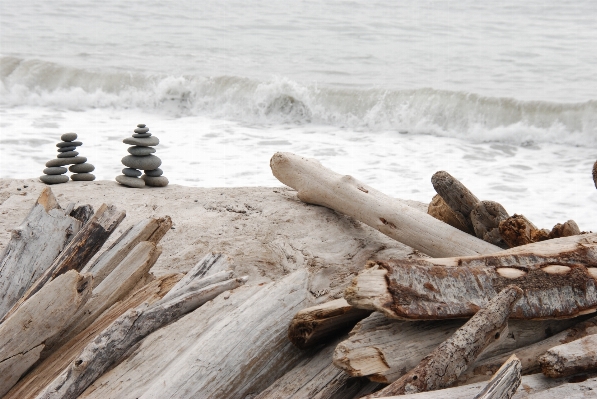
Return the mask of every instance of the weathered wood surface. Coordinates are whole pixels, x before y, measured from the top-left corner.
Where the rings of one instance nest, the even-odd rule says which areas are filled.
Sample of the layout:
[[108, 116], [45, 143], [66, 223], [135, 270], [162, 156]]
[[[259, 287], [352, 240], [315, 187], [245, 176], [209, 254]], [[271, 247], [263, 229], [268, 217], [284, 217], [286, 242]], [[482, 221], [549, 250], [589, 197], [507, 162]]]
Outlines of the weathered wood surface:
[[436, 259], [376, 261], [367, 263], [367, 268], [361, 272], [345, 292], [345, 299], [355, 307], [380, 311], [392, 318], [403, 319], [435, 319], [469, 317], [507, 285], [515, 284], [525, 290], [523, 297], [515, 306], [511, 317], [523, 319], [558, 318], [574, 317], [597, 309], [597, 233], [578, 236], [556, 239], [517, 248], [486, 256]]
[[494, 244], [505, 249], [510, 247], [504, 240], [500, 233], [499, 226], [500, 222], [507, 219], [509, 216], [507, 212], [500, 203], [492, 201], [479, 201], [474, 207], [470, 214], [470, 218], [474, 229], [475, 235], [483, 240]]
[[436, 194], [429, 203], [427, 213], [435, 218], [444, 222], [464, 232], [472, 235], [474, 232], [466, 221], [462, 215], [455, 213], [439, 194]]
[[89, 344], [82, 351], [56, 379], [45, 388], [38, 398], [48, 399], [52, 398], [75, 399], [113, 364], [119, 360], [125, 353], [146, 336], [193, 310], [226, 291], [235, 289], [246, 282], [246, 278], [234, 278], [196, 290], [189, 284], [179, 291], [175, 298], [165, 301], [159, 301], [152, 305], [145, 304], [128, 311], [118, 318], [104, 330]]
[[542, 372], [547, 376], [553, 378], [564, 377], [581, 372], [590, 371], [597, 371], [597, 330], [595, 333], [571, 342], [559, 345], [552, 348], [539, 358]]
[[303, 358], [303, 353], [287, 340], [287, 327], [296, 312], [311, 305], [312, 298], [308, 291], [308, 274], [304, 271], [296, 271], [278, 282], [257, 286], [245, 286], [221, 295], [174, 323], [148, 336], [127, 359], [101, 377], [82, 394], [80, 398], [146, 398], [150, 397], [165, 398], [243, 398], [250, 394], [258, 394], [291, 369]]
[[447, 256], [471, 255], [498, 252], [500, 248], [463, 232], [424, 213], [415, 210], [399, 200], [389, 197], [349, 176], [342, 176], [324, 167], [315, 159], [304, 158], [290, 153], [277, 153], [271, 158], [270, 166], [275, 177], [283, 183], [297, 190], [299, 199], [305, 202], [327, 207], [352, 217], [417, 250], [434, 257]]
[[453, 384], [459, 376], [478, 356], [490, 343], [500, 338], [507, 325], [507, 321], [514, 304], [522, 295], [522, 290], [515, 286], [508, 286], [495, 297], [460, 328], [420, 362], [416, 367], [394, 382], [380, 391], [368, 396], [368, 398], [376, 398], [391, 395], [431, 391], [447, 387]]
[[446, 203], [462, 221], [467, 227], [470, 232], [474, 230], [470, 215], [474, 208], [480, 201], [471, 191], [458, 180], [445, 171], [438, 171], [432, 176], [431, 181], [433, 186], [436, 191], [443, 199]]
[[[383, 314], [376, 312], [357, 324], [347, 339], [337, 345], [334, 355], [335, 365], [354, 377], [367, 376], [370, 380], [388, 384], [394, 381], [416, 366], [427, 355], [465, 323], [464, 319], [433, 321], [404, 321], [388, 319]], [[459, 378], [459, 384], [487, 380], [507, 359], [513, 353], [518, 353], [527, 347], [579, 323], [574, 318], [563, 320], [510, 320], [508, 324], [508, 332], [501, 335], [500, 339], [488, 346], [478, 358]], [[486, 364], [484, 359], [491, 360], [490, 365]], [[540, 354], [544, 353], [551, 345], [546, 348]]]
[[81, 226], [81, 222], [75, 218], [71, 217], [67, 211], [61, 209], [50, 188], [46, 186], [31, 210], [20, 226], [11, 231], [11, 238], [0, 259], [0, 321], [25, 292], [50, 266], [69, 241], [79, 230]]
[[549, 230], [537, 228], [534, 224], [523, 215], [515, 214], [514, 215], [500, 222], [499, 227], [500, 234], [506, 243], [511, 247], [519, 246], [546, 240], [549, 238]]
[[28, 373], [7, 393], [3, 399], [33, 399], [65, 369], [95, 337], [109, 326], [115, 320], [128, 310], [139, 306], [143, 303], [152, 304], [163, 298], [166, 293], [182, 278], [182, 274], [169, 274], [161, 277], [140, 288], [125, 299], [117, 303], [107, 310], [86, 329], [71, 339], [48, 357], [39, 363]]
[[511, 399], [520, 385], [521, 381], [521, 361], [513, 354], [498, 370], [487, 385], [474, 399]]
[[27, 301], [15, 312], [0, 325], [0, 396], [4, 395], [18, 380], [23, 372], [36, 362], [46, 340], [61, 332], [76, 312], [84, 305], [91, 293], [91, 275], [82, 275], [75, 271], [70, 271], [51, 282]]
[[334, 338], [350, 330], [356, 323], [369, 315], [372, 311], [355, 308], [347, 303], [345, 299], [341, 298], [299, 311], [294, 317], [291, 322], [288, 331], [288, 336], [291, 342], [300, 349], [304, 349]]
[[125, 216], [125, 212], [117, 210], [115, 206], [103, 204], [94, 215], [78, 232], [51, 265], [31, 286], [13, 306], [7, 315], [13, 312], [25, 301], [38, 291], [49, 281], [70, 270], [81, 271], [86, 264], [100, 249]]
[[143, 241], [148, 241], [157, 244], [170, 229], [172, 225], [171, 217], [166, 216], [158, 219], [152, 218], [145, 219], [132, 226], [126, 231], [120, 235], [120, 237], [93, 262], [86, 265], [82, 270], [83, 273], [92, 273], [94, 277], [94, 287], [98, 286], [130, 252], [139, 243]]
[[[554, 335], [530, 344], [521, 345], [517, 348], [504, 353], [498, 354], [494, 352], [489, 354], [484, 353], [475, 364], [459, 377], [459, 383], [468, 383], [485, 380], [488, 374], [494, 373], [507, 358], [515, 353], [520, 360], [523, 374], [528, 374], [540, 372], [539, 357], [552, 347], [574, 341], [588, 335], [597, 333], [597, 317], [592, 317]], [[534, 330], [538, 336], [542, 336], [541, 332], [564, 326], [543, 326], [537, 325]], [[516, 322], [521, 323], [545, 323], [549, 321], [519, 321], [511, 320], [509, 326]], [[563, 322], [570, 323], [576, 319], [570, 319], [566, 320], [557, 320], [558, 324]], [[558, 331], [549, 331], [553, 333]]]

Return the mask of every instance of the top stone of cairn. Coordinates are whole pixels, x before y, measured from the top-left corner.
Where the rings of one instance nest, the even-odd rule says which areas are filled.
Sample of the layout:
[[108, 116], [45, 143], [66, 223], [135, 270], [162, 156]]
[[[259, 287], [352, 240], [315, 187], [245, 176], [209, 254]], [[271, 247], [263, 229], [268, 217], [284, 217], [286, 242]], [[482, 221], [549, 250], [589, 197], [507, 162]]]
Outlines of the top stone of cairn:
[[64, 142], [71, 142], [77, 139], [77, 137], [78, 137], [76, 133], [66, 133], [61, 136], [61, 140]]

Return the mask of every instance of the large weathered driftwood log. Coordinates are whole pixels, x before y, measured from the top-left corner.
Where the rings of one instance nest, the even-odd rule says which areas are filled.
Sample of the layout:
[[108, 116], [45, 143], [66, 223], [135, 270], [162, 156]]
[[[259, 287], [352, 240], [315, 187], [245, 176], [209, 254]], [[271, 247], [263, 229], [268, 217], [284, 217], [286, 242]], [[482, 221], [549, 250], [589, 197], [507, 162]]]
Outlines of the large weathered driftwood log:
[[487, 385], [474, 399], [511, 399], [520, 385], [521, 381], [521, 364], [519, 359], [513, 354], [498, 370]]
[[526, 290], [523, 297], [515, 306], [511, 317], [521, 319], [560, 318], [574, 317], [597, 309], [597, 234], [586, 235], [556, 239], [485, 256], [439, 259], [370, 261], [345, 292], [345, 297], [350, 304], [356, 307], [381, 311], [389, 317], [400, 319], [436, 319], [469, 317], [507, 285], [514, 284]]
[[434, 257], [470, 255], [498, 252], [500, 248], [463, 232], [424, 213], [413, 209], [400, 201], [387, 196], [349, 176], [342, 176], [322, 166], [317, 160], [305, 158], [289, 153], [277, 153], [271, 158], [270, 165], [274, 176], [283, 183], [297, 190], [299, 199], [305, 202], [324, 206], [350, 216], [415, 249]]
[[355, 308], [347, 303], [345, 299], [341, 298], [299, 311], [294, 317], [289, 327], [288, 336], [291, 342], [299, 348], [304, 349], [336, 337], [352, 328], [356, 323], [369, 315], [372, 311]]
[[119, 360], [130, 348], [149, 334], [185, 314], [195, 309], [225, 291], [235, 289], [246, 282], [246, 278], [234, 278], [196, 290], [189, 284], [177, 291], [178, 295], [174, 298], [166, 301], [159, 301], [152, 305], [143, 305], [135, 309], [129, 310], [117, 319], [94, 339], [81, 353], [38, 397], [46, 399], [52, 398], [75, 399], [113, 364]]
[[490, 301], [487, 306], [479, 310], [476, 314], [435, 350], [421, 361], [417, 366], [402, 377], [385, 388], [369, 396], [371, 399], [391, 395], [430, 391], [447, 387], [453, 384], [461, 373], [465, 370], [490, 343], [498, 339], [507, 325], [507, 321], [514, 304], [522, 295], [522, 290], [515, 286], [508, 286]]
[[589, 335], [583, 338], [551, 348], [543, 355], [539, 359], [542, 371], [547, 376], [553, 378], [563, 377], [586, 371], [593, 371], [597, 370], [597, 330], [595, 334]]
[[74, 234], [78, 232], [81, 226], [81, 222], [75, 218], [69, 216], [69, 213], [61, 209], [50, 188], [46, 187], [21, 225], [11, 232], [11, 239], [0, 258], [0, 321], [24, 293], [50, 266]]
[[100, 249], [125, 216], [125, 211], [119, 211], [115, 206], [102, 204], [94, 215], [79, 231], [55, 260], [50, 267], [46, 270], [14, 305], [7, 314], [8, 316], [13, 312], [25, 301], [37, 292], [49, 281], [70, 270], [81, 271], [86, 264]]
[[66, 324], [87, 300], [91, 292], [91, 275], [81, 275], [75, 271], [70, 271], [51, 282], [26, 302], [0, 325], [0, 396], [4, 395], [17, 381], [24, 372], [36, 362], [46, 340], [64, 330]]
[[[347, 339], [337, 345], [334, 355], [334, 363], [353, 377], [365, 376], [374, 381], [388, 384], [396, 380], [418, 364], [422, 358], [430, 353], [442, 342], [464, 324], [466, 320], [462, 319], [435, 321], [405, 321], [388, 319], [380, 313], [376, 312], [358, 323]], [[574, 318], [563, 320], [510, 320], [508, 324], [508, 332], [502, 334], [501, 338], [486, 348], [474, 364], [469, 367], [459, 378], [459, 383], [465, 383], [486, 380], [503, 364], [512, 353], [523, 351], [533, 344], [578, 323]], [[556, 344], [552, 344], [536, 355], [537, 357]], [[489, 368], [484, 359], [492, 360]]]

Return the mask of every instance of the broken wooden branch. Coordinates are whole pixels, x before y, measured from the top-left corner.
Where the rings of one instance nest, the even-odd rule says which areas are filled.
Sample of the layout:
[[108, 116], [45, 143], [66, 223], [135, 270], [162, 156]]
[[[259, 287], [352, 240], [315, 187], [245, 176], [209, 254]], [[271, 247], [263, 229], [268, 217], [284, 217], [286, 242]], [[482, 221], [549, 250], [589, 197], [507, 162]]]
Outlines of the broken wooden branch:
[[497, 340], [507, 325], [507, 321], [514, 304], [522, 295], [522, 290], [515, 286], [509, 286], [504, 289], [489, 302], [486, 307], [481, 308], [476, 314], [435, 350], [427, 356], [412, 370], [385, 388], [369, 396], [369, 398], [379, 398], [383, 396], [430, 391], [444, 388], [453, 384], [461, 374], [491, 342]]
[[475, 231], [469, 225], [464, 217], [460, 214], [455, 213], [439, 194], [436, 194], [432, 199], [428, 207], [427, 213], [435, 218], [444, 222], [466, 233], [473, 235]]
[[467, 226], [467, 230], [474, 231], [473, 225], [471, 220], [470, 215], [475, 206], [480, 200], [467, 188], [458, 180], [453, 177], [448, 173], [444, 171], [438, 171], [432, 176], [431, 181], [435, 190], [463, 223]]
[[46, 187], [42, 192], [31, 210], [20, 226], [11, 231], [11, 238], [0, 259], [0, 321], [24, 293], [52, 264], [71, 238], [78, 232], [82, 224], [79, 220], [70, 216], [68, 212], [61, 209], [50, 188]]
[[288, 329], [288, 336], [291, 342], [300, 349], [304, 349], [334, 338], [350, 330], [356, 323], [369, 315], [372, 311], [355, 308], [347, 303], [345, 299], [341, 298], [299, 311], [294, 317]]
[[597, 370], [597, 330], [595, 333], [571, 342], [556, 346], [550, 349], [543, 355], [539, 359], [542, 372], [547, 376], [553, 378], [564, 377], [581, 372]]
[[510, 399], [516, 392], [521, 382], [521, 361], [513, 354], [498, 370], [487, 385], [474, 399]]
[[75, 313], [84, 305], [91, 293], [91, 275], [81, 275], [75, 271], [70, 271], [51, 282], [26, 302], [0, 325], [0, 397], [4, 395], [18, 380], [25, 371], [38, 360], [39, 355], [45, 344], [46, 340], [62, 332]]
[[297, 190], [299, 199], [305, 202], [327, 207], [350, 216], [409, 246], [426, 254], [437, 257], [445, 256], [471, 255], [496, 252], [501, 248], [476, 238], [411, 207], [400, 201], [387, 196], [349, 176], [342, 176], [322, 166], [317, 160], [305, 158], [289, 153], [277, 153], [271, 158], [270, 165], [274, 176], [283, 183]]
[[388, 317], [399, 319], [439, 319], [465, 317], [471, 316], [507, 285], [514, 284], [526, 290], [523, 297], [515, 306], [511, 317], [519, 319], [564, 318], [576, 316], [597, 310], [597, 233], [556, 239], [517, 248], [486, 256], [436, 259], [371, 261], [346, 290], [345, 297], [350, 304], [358, 308], [382, 311]]

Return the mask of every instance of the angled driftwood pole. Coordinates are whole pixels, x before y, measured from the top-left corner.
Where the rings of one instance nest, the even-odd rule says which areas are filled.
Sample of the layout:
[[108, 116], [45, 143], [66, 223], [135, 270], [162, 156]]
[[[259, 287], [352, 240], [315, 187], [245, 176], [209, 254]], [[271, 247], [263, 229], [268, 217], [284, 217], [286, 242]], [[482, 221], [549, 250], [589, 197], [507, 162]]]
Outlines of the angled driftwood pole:
[[474, 399], [510, 399], [516, 392], [521, 382], [521, 361], [513, 354], [494, 375], [487, 385]]
[[463, 326], [431, 353], [427, 356], [412, 370], [396, 381], [385, 388], [367, 397], [368, 398], [378, 398], [386, 396], [429, 391], [447, 387], [456, 382], [458, 377], [477, 357], [490, 343], [498, 339], [505, 328], [513, 305], [522, 296], [522, 290], [515, 286], [508, 286], [489, 302], [486, 307], [481, 309]]
[[500, 248], [463, 232], [426, 214], [412, 208], [400, 201], [385, 195], [350, 176], [343, 176], [326, 168], [314, 159], [305, 158], [289, 153], [277, 153], [271, 158], [270, 166], [275, 177], [283, 183], [297, 190], [299, 199], [307, 203], [324, 206], [352, 217], [376, 229], [394, 239], [426, 254], [436, 257], [484, 254], [501, 251]]
[[79, 230], [82, 223], [60, 207], [50, 188], [46, 187], [42, 192], [31, 210], [20, 226], [11, 231], [11, 238], [0, 259], [0, 321], [5, 315], [31, 285], [47, 270], [69, 241]]
[[553, 378], [563, 377], [586, 371], [597, 370], [597, 334], [592, 334], [580, 339], [551, 348], [543, 355], [539, 359], [542, 371], [547, 376]]
[[597, 161], [596, 161], [593, 167], [592, 176], [593, 176], [593, 180], [595, 184], [596, 189], [597, 187]]

